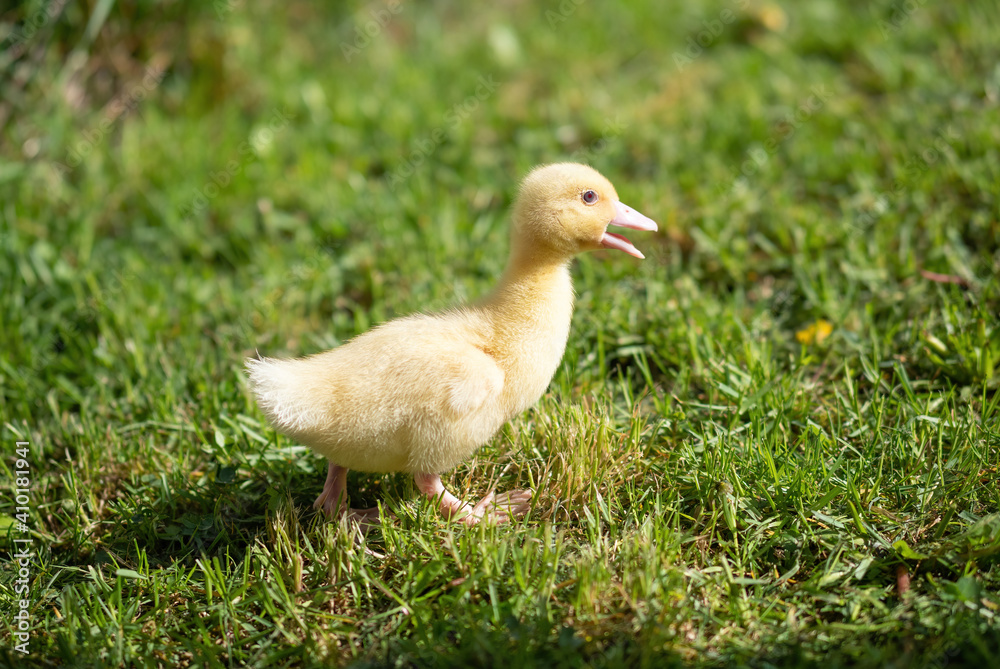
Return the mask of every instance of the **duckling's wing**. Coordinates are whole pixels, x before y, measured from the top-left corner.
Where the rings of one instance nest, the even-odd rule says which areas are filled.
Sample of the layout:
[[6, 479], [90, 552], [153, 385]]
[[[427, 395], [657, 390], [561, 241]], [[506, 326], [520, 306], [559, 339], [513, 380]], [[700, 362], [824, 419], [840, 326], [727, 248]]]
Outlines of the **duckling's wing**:
[[445, 407], [458, 416], [466, 415], [475, 411], [489, 400], [500, 395], [504, 381], [504, 374], [493, 357], [483, 350], [468, 344], [461, 350], [455, 351], [449, 357], [442, 379], [445, 392]]
[[369, 471], [397, 471], [410, 468], [411, 456], [407, 449], [421, 443], [422, 467], [428, 471], [447, 468], [457, 450], [486, 441], [507, 417], [498, 404], [506, 378], [495, 358], [488, 353], [482, 333], [459, 318], [411, 317], [388, 322], [333, 350], [297, 360], [253, 359], [247, 361], [248, 376], [260, 407], [277, 430], [318, 450], [339, 465]]
[[417, 315], [394, 320], [377, 327], [331, 353], [351, 360], [351, 383], [364, 383], [358, 389], [364, 395], [391, 410], [395, 407], [403, 407], [414, 415], [441, 415], [456, 419], [475, 413], [492, 398], [498, 398], [502, 392], [505, 376], [497, 361], [486, 349], [487, 339], [480, 325], [472, 321], [465, 312], [456, 311], [438, 315]]

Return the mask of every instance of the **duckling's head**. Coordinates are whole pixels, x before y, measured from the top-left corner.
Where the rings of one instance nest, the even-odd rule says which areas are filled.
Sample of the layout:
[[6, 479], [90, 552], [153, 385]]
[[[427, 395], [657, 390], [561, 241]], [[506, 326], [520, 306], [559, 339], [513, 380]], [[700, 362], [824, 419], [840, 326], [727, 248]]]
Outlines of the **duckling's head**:
[[589, 166], [572, 163], [558, 163], [535, 168], [523, 181], [513, 212], [513, 243], [515, 252], [567, 258], [584, 251], [606, 248], [618, 249], [639, 258], [645, 257], [624, 236], [607, 232], [608, 225], [648, 231], [658, 230], [655, 222], [621, 203], [613, 186], [606, 178]]

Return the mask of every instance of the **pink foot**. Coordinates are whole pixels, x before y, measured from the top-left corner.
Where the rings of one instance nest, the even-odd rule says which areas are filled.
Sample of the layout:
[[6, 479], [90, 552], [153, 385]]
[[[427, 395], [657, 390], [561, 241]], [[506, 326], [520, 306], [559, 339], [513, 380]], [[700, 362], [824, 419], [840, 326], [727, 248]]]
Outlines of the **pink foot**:
[[483, 520], [497, 524], [507, 522], [512, 518], [524, 517], [530, 509], [532, 490], [517, 490], [495, 495], [492, 491], [474, 506], [464, 502], [453, 495], [444, 488], [439, 475], [433, 474], [415, 474], [415, 481], [419, 490], [427, 496], [439, 502], [441, 512], [445, 517], [457, 520], [471, 527]]
[[357, 523], [363, 531], [367, 531], [370, 527], [379, 523], [379, 508], [361, 509], [352, 509], [347, 507], [346, 478], [348, 469], [330, 462], [324, 489], [314, 502], [314, 508], [321, 509], [330, 519], [342, 514], [350, 521]]

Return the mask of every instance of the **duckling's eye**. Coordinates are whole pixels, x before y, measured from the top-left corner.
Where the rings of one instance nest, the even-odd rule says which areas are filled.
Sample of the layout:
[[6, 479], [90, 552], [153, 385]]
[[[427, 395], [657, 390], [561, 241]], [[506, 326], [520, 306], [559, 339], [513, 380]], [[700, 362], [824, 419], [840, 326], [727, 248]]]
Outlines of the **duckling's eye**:
[[582, 199], [585, 204], [591, 205], [597, 202], [599, 198], [598, 194], [593, 190], [587, 190], [582, 193]]

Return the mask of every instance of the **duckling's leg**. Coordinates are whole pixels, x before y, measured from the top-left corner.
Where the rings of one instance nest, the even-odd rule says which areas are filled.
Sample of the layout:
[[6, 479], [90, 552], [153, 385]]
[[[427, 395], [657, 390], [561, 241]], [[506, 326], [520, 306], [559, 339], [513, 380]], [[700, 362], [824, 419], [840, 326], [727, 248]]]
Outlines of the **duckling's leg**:
[[530, 508], [531, 490], [523, 490], [511, 491], [496, 497], [492, 491], [474, 506], [460, 500], [445, 489], [438, 474], [415, 474], [415, 481], [419, 490], [427, 496], [439, 502], [441, 512], [448, 518], [454, 518], [470, 526], [485, 520], [497, 523], [507, 522], [511, 517], [517, 518], [525, 516]]
[[348, 469], [330, 462], [328, 468], [328, 475], [322, 492], [315, 501], [313, 506], [317, 509], [322, 508], [325, 514], [330, 517], [334, 517], [342, 503], [346, 510], [347, 497], [346, 490], [346, 477]]
[[322, 509], [327, 516], [333, 518], [339, 513], [345, 513], [350, 520], [358, 521], [364, 527], [378, 522], [379, 516], [377, 507], [369, 509], [353, 509], [347, 508], [346, 478], [348, 469], [330, 462], [328, 470], [328, 474], [323, 490], [314, 503], [314, 508]]

